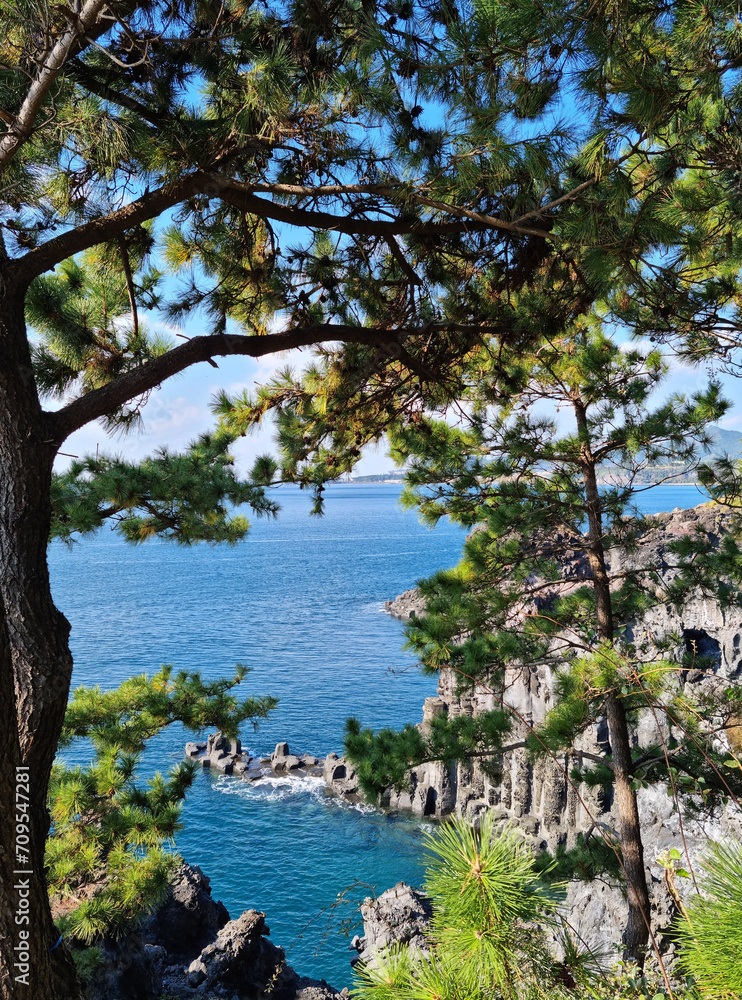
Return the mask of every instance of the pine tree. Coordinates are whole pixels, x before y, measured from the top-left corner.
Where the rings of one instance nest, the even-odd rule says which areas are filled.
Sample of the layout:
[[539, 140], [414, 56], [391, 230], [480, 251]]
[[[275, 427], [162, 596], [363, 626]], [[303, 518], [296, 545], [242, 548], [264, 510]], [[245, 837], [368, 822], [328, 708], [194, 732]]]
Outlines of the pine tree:
[[[634, 502], [635, 480], [650, 464], [663, 460], [696, 467], [708, 424], [727, 408], [715, 383], [696, 396], [654, 405], [652, 395], [661, 385], [665, 369], [660, 353], [622, 346], [609, 336], [599, 305], [581, 313], [569, 267], [552, 268], [509, 301], [508, 317], [521, 338], [516, 345], [490, 336], [433, 380], [408, 382], [357, 364], [357, 353], [341, 350], [303, 380], [281, 377], [256, 400], [236, 400], [229, 419], [234, 427], [272, 406], [278, 411], [279, 441], [303, 442], [283, 449], [283, 463], [316, 487], [353, 462], [358, 445], [351, 432], [365, 428], [365, 440], [387, 429], [396, 461], [407, 464], [405, 502], [418, 508], [428, 524], [445, 515], [474, 531], [466, 543], [462, 564], [421, 583], [428, 611], [407, 629], [411, 645], [426, 671], [453, 670], [462, 689], [484, 684], [502, 706], [477, 718], [435, 719], [426, 735], [413, 727], [374, 734], [349, 720], [345, 747], [367, 792], [377, 796], [387, 785], [403, 785], [408, 768], [424, 761], [490, 757], [496, 765], [514, 721], [504, 693], [508, 668], [550, 664], [555, 671], [557, 706], [526, 739], [534, 756], [572, 749], [600, 716], [608, 720], [610, 750], [572, 778], [613, 789], [619, 817], [622, 869], [629, 897], [624, 953], [641, 964], [649, 937], [649, 905], [636, 787], [659, 780], [704, 797], [708, 805], [740, 787], [714, 734], [732, 725], [740, 691], [734, 684], [711, 703], [690, 707], [678, 694], [677, 637], [665, 637], [664, 645], [641, 635], [641, 616], [658, 601], [679, 606], [698, 587], [726, 606], [739, 607], [740, 554], [731, 534], [716, 548], [703, 531], [673, 546], [677, 572], [671, 586], [660, 580], [657, 567], [640, 565], [627, 574], [618, 558], [633, 551], [652, 523], [638, 514]], [[672, 722], [670, 744], [633, 747], [631, 721], [646, 707]], [[337, 379], [337, 371], [351, 359], [355, 378]]]
[[58, 761], [53, 767], [50, 788], [50, 808], [54, 828], [46, 846], [46, 876], [51, 894], [66, 913], [57, 923], [66, 938], [89, 945], [105, 938], [116, 938], [135, 926], [165, 898], [171, 873], [179, 858], [166, 848], [182, 825], [179, 820], [181, 803], [194, 778], [195, 766], [187, 761], [173, 768], [167, 778], [157, 771], [144, 785], [137, 780], [142, 756], [149, 741], [175, 721], [194, 731], [212, 725], [231, 737], [245, 720], [255, 725], [275, 707], [275, 699], [264, 697], [238, 701], [233, 692], [248, 673], [240, 666], [233, 679], [204, 682], [197, 673], [174, 672], [165, 666], [154, 676], [135, 676], [111, 691], [83, 687], [76, 689], [68, 705], [60, 746], [67, 749], [83, 736], [92, 742], [94, 758], [90, 765], [71, 767]]
[[402, 946], [379, 956], [357, 973], [357, 994], [370, 1000], [438, 996], [453, 1000], [477, 1000], [490, 996], [511, 1000], [528, 995], [537, 982], [556, 987], [556, 971], [550, 961], [541, 925], [552, 920], [561, 896], [558, 888], [539, 879], [529, 847], [515, 830], [496, 830], [491, 817], [485, 815], [478, 830], [463, 820], [453, 821], [425, 838], [427, 867], [424, 890], [433, 904], [429, 956], [413, 955]]

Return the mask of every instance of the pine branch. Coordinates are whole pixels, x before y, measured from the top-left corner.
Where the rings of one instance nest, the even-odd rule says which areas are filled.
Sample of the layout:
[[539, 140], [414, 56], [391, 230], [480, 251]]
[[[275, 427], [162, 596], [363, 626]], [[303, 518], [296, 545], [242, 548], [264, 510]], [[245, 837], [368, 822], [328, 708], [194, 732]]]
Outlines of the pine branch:
[[253, 192], [259, 190], [283, 194], [294, 194], [303, 197], [366, 193], [390, 196], [400, 193], [401, 187], [353, 185], [304, 186], [275, 184], [258, 185], [242, 183], [229, 178], [219, 178], [220, 194], [224, 201], [251, 214], [299, 226], [307, 226], [339, 233], [377, 236], [414, 235], [421, 236], [448, 235], [470, 231], [500, 230], [505, 232], [546, 238], [549, 229], [517, 225], [488, 214], [475, 212], [459, 206], [442, 202], [416, 192], [404, 191], [405, 200], [431, 208], [460, 220], [448, 222], [406, 222], [400, 219], [392, 222], [357, 218], [279, 204], [256, 196]]
[[393, 357], [404, 359], [425, 379], [434, 378], [433, 372], [423, 368], [404, 350], [403, 343], [409, 337], [418, 334], [450, 329], [480, 329], [442, 324], [435, 328], [429, 324], [422, 328], [378, 329], [332, 324], [320, 326], [294, 329], [280, 334], [246, 336], [231, 334], [195, 337], [166, 353], [119, 377], [116, 381], [88, 393], [55, 412], [46, 412], [47, 442], [58, 448], [69, 435], [89, 422], [110, 413], [128, 401], [138, 397], [159, 385], [168, 378], [199, 362], [205, 362], [214, 357], [236, 355], [259, 357], [274, 353], [335, 341], [383, 347], [389, 349]]
[[87, 0], [78, 15], [66, 11], [70, 21], [70, 26], [56, 42], [44, 60], [37, 76], [30, 88], [8, 132], [0, 141], [0, 170], [6, 167], [16, 152], [31, 136], [38, 113], [45, 99], [65, 66], [73, 46], [86, 36], [88, 29], [94, 25], [108, 0]]
[[17, 286], [24, 290], [37, 277], [68, 258], [93, 246], [115, 239], [127, 230], [157, 217], [170, 208], [195, 195], [208, 192], [213, 182], [208, 174], [200, 170], [186, 174], [173, 183], [167, 184], [153, 191], [147, 191], [139, 198], [119, 209], [80, 225], [71, 230], [51, 239], [22, 256], [11, 261], [8, 268], [10, 279], [14, 279]]
[[69, 62], [67, 70], [72, 78], [78, 80], [81, 85], [104, 100], [133, 113], [159, 130], [170, 119], [130, 96], [119, 91], [105, 82], [97, 78], [91, 68], [81, 61], [76, 59]]
[[139, 335], [139, 326], [137, 304], [132, 272], [127, 246], [122, 234], [117, 240], [121, 254], [121, 259], [125, 277], [128, 296], [132, 314], [133, 328], [135, 337]]

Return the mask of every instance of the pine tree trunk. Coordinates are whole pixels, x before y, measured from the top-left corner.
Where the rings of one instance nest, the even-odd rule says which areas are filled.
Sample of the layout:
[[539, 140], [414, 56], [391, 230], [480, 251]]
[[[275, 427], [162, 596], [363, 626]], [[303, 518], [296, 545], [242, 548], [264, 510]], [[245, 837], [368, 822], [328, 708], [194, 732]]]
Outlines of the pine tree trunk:
[[[610, 693], [605, 701], [614, 773], [615, 800], [617, 805], [622, 858], [627, 884], [628, 917], [623, 936], [624, 959], [634, 961], [643, 968], [649, 938], [650, 904], [644, 860], [644, 852], [636, 794], [632, 786], [633, 777], [630, 736], [624, 706], [615, 693]], [[574, 406], [581, 443], [581, 468], [584, 480], [588, 521], [588, 544], [587, 551], [595, 597], [598, 634], [603, 641], [613, 643], [614, 637], [613, 611], [609, 577], [606, 569], [600, 498], [597, 482], [595, 461], [590, 448], [586, 411], [581, 401], [575, 400]]]
[[608, 696], [606, 703], [610, 742], [613, 756], [615, 797], [618, 810], [622, 857], [627, 883], [628, 919], [623, 936], [624, 958], [636, 961], [639, 966], [643, 967], [649, 936], [650, 904], [647, 883], [640, 821], [636, 796], [632, 783], [630, 742], [626, 716], [623, 705], [614, 693]]
[[73, 665], [68, 643], [69, 624], [52, 602], [46, 554], [50, 524], [50, 480], [54, 453], [36, 391], [25, 328], [23, 291], [6, 281], [0, 259], [0, 999], [26, 997], [30, 1000], [69, 1000], [80, 995], [72, 958], [64, 945], [55, 946], [60, 937], [52, 921], [45, 884], [43, 862], [49, 819], [46, 803], [49, 779], [66, 705]]

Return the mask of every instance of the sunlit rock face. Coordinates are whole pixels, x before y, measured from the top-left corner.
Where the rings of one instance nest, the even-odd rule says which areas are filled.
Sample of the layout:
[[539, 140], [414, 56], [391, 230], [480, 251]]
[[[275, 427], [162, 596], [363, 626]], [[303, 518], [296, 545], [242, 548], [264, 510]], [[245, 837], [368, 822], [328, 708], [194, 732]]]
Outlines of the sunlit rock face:
[[[607, 725], [601, 718], [584, 736], [575, 752], [531, 762], [522, 748], [506, 754], [499, 775], [489, 776], [480, 761], [425, 764], [411, 771], [409, 786], [402, 791], [388, 790], [383, 803], [391, 809], [409, 810], [417, 815], [440, 819], [454, 812], [475, 818], [486, 810], [495, 810], [504, 821], [515, 821], [538, 849], [574, 846], [579, 832], [589, 837], [614, 836], [617, 826], [611, 792], [572, 783], [569, 776], [584, 754], [610, 753]], [[634, 551], [612, 550], [609, 563], [610, 572], [633, 571], [658, 574], [651, 585], [657, 603], [625, 632], [628, 640], [634, 642], [645, 660], [657, 658], [656, 642], [670, 640], [661, 655], [678, 663], [672, 685], [691, 699], [727, 686], [742, 675], [742, 611], [734, 607], [725, 609], [698, 591], [679, 610], [666, 603], [664, 589], [679, 573], [669, 543], [699, 530], [708, 535], [710, 547], [716, 545], [727, 530], [728, 516], [718, 508], [703, 506], [656, 515]], [[641, 789], [638, 793], [655, 928], [659, 930], [671, 919], [671, 906], [656, 859], [663, 850], [679, 848], [686, 868], [694, 864], [705, 843], [741, 828], [736, 807], [703, 819], [685, 817], [683, 827], [672, 796], [663, 786]], [[620, 889], [596, 881], [570, 887], [568, 905], [575, 932], [592, 948], [602, 948], [620, 940], [626, 909]], [[506, 672], [503, 701], [513, 712], [512, 743], [519, 743], [529, 727], [542, 721], [553, 703], [555, 669], [545, 663], [529, 667], [514, 665]], [[425, 699], [422, 727], [437, 714], [473, 716], [500, 706], [499, 696], [484, 684], [463, 693], [457, 691], [457, 677], [448, 669], [440, 674], [437, 697]], [[648, 708], [640, 717], [634, 735], [637, 746], [663, 745], [671, 731], [665, 715]], [[418, 592], [408, 591], [398, 601], [388, 602], [386, 610], [402, 618], [424, 615], [424, 602]], [[577, 564], [572, 559], [568, 568], [573, 575]]]

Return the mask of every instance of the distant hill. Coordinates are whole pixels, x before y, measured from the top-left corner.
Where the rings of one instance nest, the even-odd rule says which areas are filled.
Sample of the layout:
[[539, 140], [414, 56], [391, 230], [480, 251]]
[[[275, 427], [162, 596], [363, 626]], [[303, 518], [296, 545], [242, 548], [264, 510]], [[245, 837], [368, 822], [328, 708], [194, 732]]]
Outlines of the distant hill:
[[713, 438], [713, 442], [710, 453], [716, 456], [727, 454], [733, 457], [742, 457], [742, 432], [735, 430], [729, 430], [713, 425], [711, 425], [710, 431]]
[[367, 483], [384, 483], [388, 482], [401, 483], [404, 481], [404, 473], [398, 470], [394, 470], [384, 474], [380, 474], [359, 476], [355, 476], [351, 478], [351, 482], [360, 484]]
[[[742, 459], [742, 431], [725, 429], [712, 424], [709, 429], [712, 442], [706, 456], [713, 457], [719, 457], [723, 455], [728, 455], [733, 458]], [[684, 475], [684, 468], [679, 462], [674, 464], [649, 466], [636, 482], [648, 483], [671, 476]], [[358, 476], [352, 477], [351, 482], [359, 484], [378, 483], [402, 483], [404, 479], [404, 472], [399, 470], [391, 470], [382, 474]], [[690, 472], [687, 476], [687, 481], [693, 481], [696, 477]], [[603, 479], [611, 478], [611, 474], [606, 471]]]
[[[742, 460], [742, 432], [729, 430], [711, 424], [708, 429], [711, 439], [711, 444], [707, 451], [698, 455], [701, 460], [728, 455], [732, 459]], [[637, 485], [653, 483], [672, 477], [676, 481], [695, 482], [697, 478], [694, 472], [686, 472], [686, 467], [680, 462], [650, 465], [633, 480]], [[604, 482], [612, 481], [616, 475], [616, 471], [605, 468], [600, 478]]]

